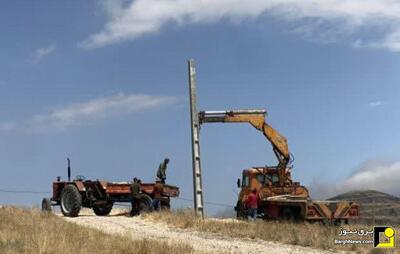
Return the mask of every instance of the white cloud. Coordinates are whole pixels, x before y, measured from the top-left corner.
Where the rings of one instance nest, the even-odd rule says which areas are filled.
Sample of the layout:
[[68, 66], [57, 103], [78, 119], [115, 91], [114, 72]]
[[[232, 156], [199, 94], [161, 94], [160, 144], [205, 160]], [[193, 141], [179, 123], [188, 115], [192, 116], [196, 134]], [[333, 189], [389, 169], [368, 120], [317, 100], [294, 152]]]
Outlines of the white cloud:
[[331, 182], [327, 182], [314, 180], [310, 187], [311, 196], [319, 198], [328, 198], [338, 194], [353, 190], [376, 190], [392, 194], [393, 195], [400, 196], [400, 162], [392, 162], [372, 161], [372, 160], [365, 163], [345, 180], [339, 183]]
[[378, 107], [382, 105], [384, 103], [381, 101], [372, 101], [368, 103], [367, 102], [367, 106], [372, 107]]
[[11, 122], [8, 122], [0, 124], [0, 130], [5, 131], [18, 130], [22, 130], [30, 132], [61, 131], [71, 127], [89, 123], [94, 121], [116, 116], [129, 114], [135, 112], [159, 108], [174, 104], [179, 100], [175, 97], [171, 96], [161, 96], [141, 94], [127, 94], [122, 93], [108, 97], [99, 98], [84, 102], [71, 104], [64, 107], [51, 110], [46, 114], [41, 114], [35, 115], [27, 121], [19, 124]]
[[[107, 0], [104, 5], [108, 15], [108, 21], [100, 32], [91, 35], [78, 45], [87, 48], [95, 48], [126, 40], [133, 40], [146, 35], [157, 33], [168, 24], [173, 24], [181, 26], [198, 23], [215, 23], [222, 20], [227, 20], [236, 24], [247, 19], [261, 19], [264, 13], [292, 25], [295, 24], [296, 28], [288, 28], [288, 30], [293, 31], [311, 39], [331, 41], [348, 36], [353, 41], [355, 46], [368, 46], [384, 48], [400, 52], [400, 0], [308, 0], [304, 1], [294, 0], [197, 0], [155, 0], [115, 1]], [[371, 29], [375, 31], [369, 33], [367, 37], [359, 32], [364, 29]]]
[[51, 46], [36, 49], [33, 55], [32, 63], [38, 63], [43, 60], [46, 56], [48, 56], [55, 51], [56, 48], [55, 45], [49, 45]]

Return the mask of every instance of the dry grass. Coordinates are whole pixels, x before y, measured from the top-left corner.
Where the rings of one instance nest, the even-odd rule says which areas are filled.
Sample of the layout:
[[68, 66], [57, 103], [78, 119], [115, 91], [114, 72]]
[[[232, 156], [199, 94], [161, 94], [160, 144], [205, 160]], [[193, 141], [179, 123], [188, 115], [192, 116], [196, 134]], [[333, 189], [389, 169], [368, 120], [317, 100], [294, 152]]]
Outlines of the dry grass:
[[162, 254], [173, 253], [193, 253], [192, 247], [182, 244], [168, 244], [162, 241], [150, 240], [133, 240], [128, 237], [109, 235], [96, 230], [83, 227], [65, 221], [55, 215], [38, 211], [12, 207], [2, 207], [0, 210], [0, 253], [8, 254], [21, 253], [77, 253], [81, 254], [96, 253], [100, 254], [119, 253], [138, 253], [143, 254], [158, 253]]
[[[340, 228], [332, 226], [306, 223], [294, 223], [266, 221], [249, 222], [230, 219], [216, 220], [218, 219], [210, 219], [202, 220], [195, 217], [191, 210], [180, 210], [173, 212], [164, 212], [147, 214], [146, 218], [153, 220], [161, 221], [179, 228], [190, 229], [198, 231], [214, 233], [222, 235], [241, 238], [258, 239], [285, 243], [311, 247], [328, 250], [334, 250], [353, 251], [359, 253], [380, 253], [380, 250], [373, 250], [371, 244], [366, 244], [338, 245], [334, 243], [334, 239], [341, 239], [338, 235]], [[344, 225], [343, 228], [366, 229], [371, 229], [373, 226], [363, 225]]]

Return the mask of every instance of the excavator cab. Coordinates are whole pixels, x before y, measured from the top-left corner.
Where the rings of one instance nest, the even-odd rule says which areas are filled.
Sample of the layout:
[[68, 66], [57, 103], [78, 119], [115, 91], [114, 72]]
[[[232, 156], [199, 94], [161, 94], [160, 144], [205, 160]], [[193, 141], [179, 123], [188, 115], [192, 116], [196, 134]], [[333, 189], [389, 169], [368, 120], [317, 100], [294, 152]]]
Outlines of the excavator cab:
[[[242, 180], [238, 179], [238, 188], [241, 188], [239, 195], [237, 204], [235, 208], [238, 218], [244, 217], [247, 209], [245, 205], [248, 195], [256, 188], [259, 199], [259, 208], [264, 207], [263, 203], [268, 202], [271, 198], [282, 197], [290, 197], [296, 199], [303, 199], [305, 200], [309, 198], [309, 193], [306, 187], [302, 186], [297, 182], [292, 182], [289, 169], [287, 169], [283, 179], [279, 179], [279, 168], [275, 167], [255, 167], [248, 169], [242, 171]], [[282, 181], [284, 185], [280, 185]]]
[[275, 173], [267, 173], [265, 174], [259, 173], [255, 175], [255, 178], [259, 184], [260, 183], [263, 186], [275, 186], [279, 184], [279, 179], [278, 172], [273, 172]]
[[[280, 195], [290, 195], [297, 196], [308, 197], [308, 190], [297, 182], [292, 182], [289, 169], [287, 170], [285, 176], [284, 174], [284, 179], [280, 179], [279, 169], [275, 167], [254, 167], [249, 169], [243, 170], [242, 175], [242, 181], [238, 180], [238, 188], [241, 188], [241, 192], [243, 192], [246, 194], [251, 192], [251, 190], [256, 189], [259, 194], [266, 189], [270, 190], [269, 192], [271, 196]], [[283, 185], [280, 183], [283, 182]]]
[[247, 188], [251, 190], [255, 188], [258, 190], [260, 188], [264, 186], [275, 186], [279, 185], [279, 176], [277, 171], [275, 170], [271, 172], [272, 171], [267, 171], [267, 173], [263, 173], [262, 171], [254, 172], [251, 171], [253, 170], [244, 170], [242, 174], [242, 179], [237, 179], [237, 184], [238, 188]]

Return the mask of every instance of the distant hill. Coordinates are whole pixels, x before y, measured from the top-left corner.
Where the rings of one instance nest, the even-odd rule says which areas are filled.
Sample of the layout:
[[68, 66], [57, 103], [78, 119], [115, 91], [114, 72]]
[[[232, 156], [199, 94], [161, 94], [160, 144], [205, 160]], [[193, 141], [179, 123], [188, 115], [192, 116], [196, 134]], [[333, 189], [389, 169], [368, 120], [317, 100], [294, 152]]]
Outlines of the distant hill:
[[363, 190], [361, 191], [353, 191], [344, 193], [331, 198], [328, 200], [349, 200], [357, 202], [360, 206], [360, 223], [377, 224], [393, 224], [398, 225], [400, 222], [400, 198], [389, 194], [373, 190]]

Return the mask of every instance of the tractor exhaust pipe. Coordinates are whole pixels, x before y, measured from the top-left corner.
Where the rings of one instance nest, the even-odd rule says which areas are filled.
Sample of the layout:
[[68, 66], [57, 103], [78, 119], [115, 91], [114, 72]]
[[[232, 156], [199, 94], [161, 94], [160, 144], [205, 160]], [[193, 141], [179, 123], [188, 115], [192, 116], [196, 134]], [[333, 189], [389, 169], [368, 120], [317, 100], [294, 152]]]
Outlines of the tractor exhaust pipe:
[[71, 174], [70, 160], [71, 159], [67, 158], [68, 166], [68, 182], [70, 182]]

